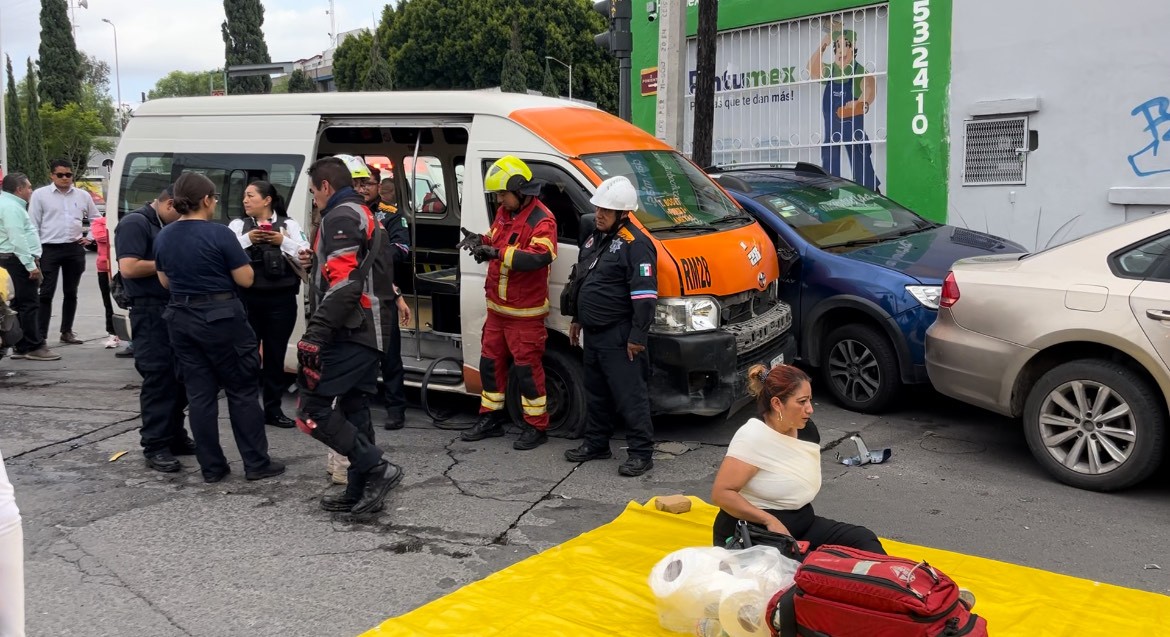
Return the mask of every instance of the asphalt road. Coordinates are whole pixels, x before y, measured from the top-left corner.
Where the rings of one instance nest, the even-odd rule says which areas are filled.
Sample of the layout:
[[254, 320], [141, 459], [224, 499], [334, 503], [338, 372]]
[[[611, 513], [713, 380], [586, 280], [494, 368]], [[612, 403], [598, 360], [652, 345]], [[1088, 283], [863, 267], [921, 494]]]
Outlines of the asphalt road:
[[[205, 636], [353, 635], [614, 518], [628, 501], [677, 492], [709, 497], [710, 484], [732, 432], [749, 414], [745, 411], [722, 423], [670, 418], [658, 423], [659, 454], [654, 471], [636, 480], [617, 476], [617, 460], [572, 465], [560, 457], [573, 443], [558, 439], [533, 452], [513, 452], [509, 438], [465, 444], [412, 409], [406, 430], [380, 433], [380, 442], [407, 473], [378, 519], [362, 523], [318, 510], [316, 500], [330, 488], [324, 472], [325, 448], [295, 430], [268, 430], [272, 453], [290, 464], [288, 473], [275, 481], [246, 483], [229, 437], [223, 439], [236, 473], [222, 484], [204, 485], [192, 459], [179, 474], [161, 475], [144, 468], [138, 448], [138, 377], [130, 362], [100, 348], [104, 333], [91, 254], [76, 331], [87, 343], [61, 347], [58, 363], [0, 360], [0, 444], [24, 519], [29, 635]], [[1101, 495], [1068, 488], [1050, 480], [1031, 459], [1017, 424], [920, 389], [907, 393], [897, 411], [881, 417], [857, 415], [818, 399], [814, 417], [823, 435], [824, 487], [815, 504], [822, 515], [869, 525], [883, 536], [1160, 593], [1170, 592], [1170, 495], [1165, 474], [1122, 494]], [[836, 444], [859, 431], [871, 448], [891, 447], [894, 455], [887, 464], [848, 468], [834, 462]]]

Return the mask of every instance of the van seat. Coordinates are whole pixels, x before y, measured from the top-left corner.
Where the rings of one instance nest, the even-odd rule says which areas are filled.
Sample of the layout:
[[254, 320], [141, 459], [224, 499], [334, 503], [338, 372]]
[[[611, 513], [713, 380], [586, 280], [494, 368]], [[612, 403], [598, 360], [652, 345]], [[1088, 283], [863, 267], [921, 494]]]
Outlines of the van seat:
[[417, 291], [419, 295], [430, 295], [435, 293], [459, 295], [458, 268], [453, 267], [427, 272], [421, 272], [416, 275], [417, 283]]

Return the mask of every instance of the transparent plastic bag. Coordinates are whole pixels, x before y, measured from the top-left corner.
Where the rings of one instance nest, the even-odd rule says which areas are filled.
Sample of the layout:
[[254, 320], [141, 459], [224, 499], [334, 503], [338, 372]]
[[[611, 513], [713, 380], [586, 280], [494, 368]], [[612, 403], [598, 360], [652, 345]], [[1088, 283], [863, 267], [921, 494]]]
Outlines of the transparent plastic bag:
[[697, 547], [681, 549], [666, 556], [650, 571], [649, 584], [656, 598], [660, 624], [664, 628], [675, 632], [695, 634], [698, 626], [705, 626], [708, 632], [722, 617], [733, 619], [737, 625], [729, 633], [738, 630], [740, 635], [754, 635], [764, 615], [758, 600], [762, 598], [765, 603], [772, 594], [792, 584], [798, 563], [783, 557], [775, 547], [758, 546], [742, 550], [729, 550], [718, 547]]

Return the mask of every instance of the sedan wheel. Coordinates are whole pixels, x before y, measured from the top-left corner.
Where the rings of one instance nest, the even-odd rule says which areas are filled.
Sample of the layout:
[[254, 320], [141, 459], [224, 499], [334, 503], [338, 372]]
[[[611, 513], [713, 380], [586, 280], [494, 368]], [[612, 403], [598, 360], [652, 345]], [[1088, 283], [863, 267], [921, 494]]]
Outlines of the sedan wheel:
[[1162, 459], [1165, 421], [1162, 407], [1145, 380], [1124, 366], [1103, 359], [1069, 362], [1053, 369], [1039, 379], [1029, 396], [1025, 410], [1026, 437], [1033, 454], [1042, 465], [1059, 480], [1077, 487], [1102, 491], [1120, 489], [1140, 481], [1157, 469]]
[[1107, 386], [1093, 381], [1076, 380], [1064, 384], [1051, 391], [1044, 400], [1039, 418], [1042, 439], [1049, 454], [1067, 468], [1078, 473], [1100, 475], [1115, 470], [1129, 459], [1136, 437], [1133, 413], [1128, 403]]

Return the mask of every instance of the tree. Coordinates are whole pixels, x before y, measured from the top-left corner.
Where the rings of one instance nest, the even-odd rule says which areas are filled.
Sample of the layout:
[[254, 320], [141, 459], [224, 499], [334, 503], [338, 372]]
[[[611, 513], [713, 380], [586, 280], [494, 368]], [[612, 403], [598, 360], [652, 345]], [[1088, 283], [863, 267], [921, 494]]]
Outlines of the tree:
[[553, 97], [559, 97], [559, 89], [549, 64], [548, 60], [546, 60], [545, 64], [543, 81], [541, 89], [541, 93], [546, 96]]
[[[227, 67], [241, 65], [262, 64], [271, 63], [271, 58], [263, 35], [264, 8], [259, 0], [223, 0], [226, 18], [220, 27], [225, 45], [225, 57]], [[231, 78], [228, 93], [233, 94], [254, 94], [269, 93], [272, 87], [271, 78], [266, 76]]]
[[103, 126], [105, 135], [118, 135], [121, 129], [119, 121], [119, 113], [110, 95], [110, 65], [104, 61], [80, 51], [82, 75], [82, 97], [80, 103], [85, 110], [96, 111]]
[[306, 73], [301, 69], [296, 69], [290, 74], [287, 85], [287, 93], [312, 93], [317, 92], [317, 86], [315, 81]]
[[26, 114], [24, 120], [26, 128], [26, 143], [27, 163], [25, 171], [34, 186], [39, 186], [47, 183], [49, 169], [45, 149], [42, 126], [39, 112], [40, 106], [38, 91], [37, 75], [31, 58], [27, 58], [26, 87]]
[[347, 36], [338, 46], [334, 52], [332, 69], [335, 82], [339, 91], [346, 92], [361, 90], [364, 71], [369, 59], [370, 48], [373, 44], [373, 35], [366, 30], [359, 34]]
[[526, 93], [528, 88], [527, 81], [526, 65], [520, 43], [519, 24], [513, 21], [510, 45], [504, 56], [501, 72], [500, 85], [501, 90], [505, 92]]
[[156, 82], [155, 87], [148, 92], [147, 99], [157, 99], [169, 97], [202, 96], [210, 95], [213, 88], [223, 89], [222, 69], [216, 69], [211, 71], [197, 72], [172, 71]]
[[68, 15], [68, 6], [66, 0], [41, 0], [40, 23], [41, 27], [38, 65], [41, 73], [39, 97], [41, 101], [48, 102], [59, 108], [70, 102], [80, 102], [82, 98], [82, 76], [81, 57], [76, 47], [71, 24]]
[[105, 134], [105, 129], [97, 112], [85, 109], [78, 104], [71, 103], [59, 109], [47, 103], [40, 106], [40, 114], [45, 133], [44, 142], [48, 156], [54, 158], [66, 158], [72, 163], [75, 171], [84, 172], [91, 154], [95, 150], [102, 152], [112, 152], [113, 146], [105, 139], [98, 139]]
[[715, 97], [716, 46], [718, 0], [699, 0], [698, 11], [697, 56], [697, 69], [693, 133], [693, 147], [691, 158], [698, 166], [712, 166], [714, 105]]
[[390, 67], [382, 52], [376, 34], [372, 39], [368, 54], [366, 69], [362, 76], [361, 91], [388, 91], [393, 89], [393, 81]]
[[7, 167], [9, 172], [26, 172], [28, 164], [26, 128], [22, 123], [22, 119], [12, 65], [11, 58], [6, 56], [7, 87], [4, 106], [6, 119], [7, 149]]
[[573, 65], [573, 97], [596, 102], [602, 109], [617, 112], [617, 62], [593, 42], [593, 34], [607, 29], [605, 18], [591, 9], [591, 2], [579, 0], [409, 0], [399, 4], [382, 42], [388, 51], [396, 89], [402, 90], [437, 89], [476, 89], [501, 85], [502, 60], [510, 48], [513, 19], [520, 25], [519, 44], [527, 69], [539, 69], [547, 54]]

